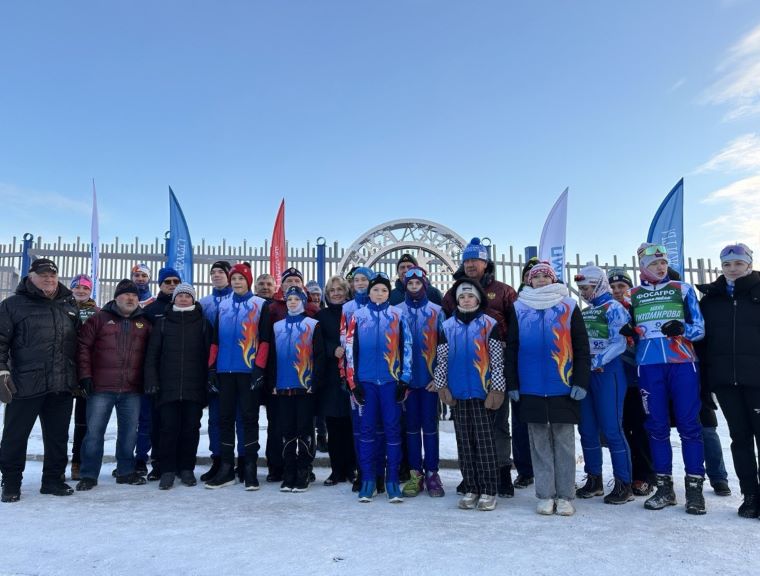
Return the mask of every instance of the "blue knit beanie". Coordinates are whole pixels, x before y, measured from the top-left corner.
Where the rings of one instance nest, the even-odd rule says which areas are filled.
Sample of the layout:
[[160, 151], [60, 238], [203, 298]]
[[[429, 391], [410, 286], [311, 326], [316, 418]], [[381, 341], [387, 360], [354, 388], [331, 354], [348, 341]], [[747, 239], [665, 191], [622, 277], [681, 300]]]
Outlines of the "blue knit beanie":
[[161, 284], [168, 278], [175, 277], [181, 280], [180, 274], [174, 269], [170, 267], [164, 267], [159, 270], [158, 283]]
[[462, 262], [471, 259], [479, 259], [487, 262], [489, 258], [488, 250], [486, 246], [482, 244], [480, 238], [474, 237], [462, 252]]

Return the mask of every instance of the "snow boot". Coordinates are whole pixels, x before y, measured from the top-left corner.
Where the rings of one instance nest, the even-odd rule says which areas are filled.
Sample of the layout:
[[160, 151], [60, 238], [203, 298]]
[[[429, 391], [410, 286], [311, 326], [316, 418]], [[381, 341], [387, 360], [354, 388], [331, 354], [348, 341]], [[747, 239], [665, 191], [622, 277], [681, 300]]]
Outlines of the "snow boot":
[[58, 496], [68, 496], [74, 494], [74, 489], [63, 481], [57, 481], [59, 482], [45, 483], [41, 484], [40, 493], [43, 494]]
[[738, 510], [738, 516], [745, 518], [758, 518], [760, 511], [760, 499], [757, 494], [745, 494], [744, 499]]
[[179, 477], [182, 484], [189, 487], [193, 487], [197, 484], [197, 480], [192, 470], [181, 470], [179, 473]]
[[604, 488], [602, 475], [591, 474], [587, 474], [585, 485], [576, 490], [576, 497], [585, 499], [604, 495]]
[[438, 472], [430, 471], [426, 473], [425, 482], [426, 489], [430, 497], [441, 497], [445, 496], [445, 492]]
[[7, 483], [6, 481], [2, 481], [2, 495], [0, 499], [3, 503], [12, 503], [20, 501], [20, 485]]
[[[132, 473], [116, 477], [116, 484], [139, 485], [144, 485], [146, 482], [146, 478], [140, 475], [133, 471]], [[156, 469], [154, 466], [154, 472]]]
[[403, 487], [403, 495], [406, 497], [415, 497], [423, 490], [424, 478], [421, 472], [413, 469], [410, 473], [410, 477], [408, 481], [406, 481]]
[[362, 483], [361, 488], [359, 492], [359, 502], [366, 503], [370, 503], [377, 494], [375, 482], [371, 481], [366, 481]]
[[97, 480], [89, 478], [83, 477], [76, 486], [76, 491], [88, 491], [98, 485]]
[[732, 493], [728, 483], [726, 480], [719, 480], [715, 482], [711, 482], [711, 485], [715, 494], [724, 497], [731, 496]]
[[644, 505], [646, 509], [653, 510], [659, 510], [668, 506], [677, 505], [676, 496], [673, 487], [673, 483], [672, 476], [668, 475], [662, 475], [658, 474], [656, 478], [656, 490], [655, 494], [646, 500]]
[[695, 515], [702, 515], [706, 513], [705, 502], [703, 494], [703, 488], [704, 478], [699, 476], [690, 475], [686, 474], [685, 479], [686, 505], [686, 512]]
[[511, 473], [511, 465], [507, 465], [499, 468], [498, 489], [498, 496], [502, 498], [514, 498], [515, 490], [512, 480]]
[[254, 491], [259, 490], [260, 486], [257, 476], [257, 464], [255, 460], [249, 462], [245, 462], [244, 475], [245, 491]]
[[162, 474], [159, 483], [159, 490], [168, 490], [173, 488], [175, 479], [175, 472], [166, 472]]
[[206, 482], [214, 478], [217, 474], [221, 465], [221, 456], [211, 456], [212, 463], [211, 468], [205, 473], [201, 475], [200, 479], [202, 482]]
[[635, 499], [632, 490], [631, 485], [615, 478], [615, 483], [611, 492], [604, 497], [604, 504], [611, 504], [615, 505], [624, 504]]
[[632, 484], [632, 491], [635, 496], [648, 496], [654, 491], [654, 485], [645, 480], [635, 480]]
[[229, 463], [222, 463], [217, 473], [213, 478], [206, 482], [205, 487], [209, 489], [217, 489], [235, 484], [237, 481], [233, 465]]

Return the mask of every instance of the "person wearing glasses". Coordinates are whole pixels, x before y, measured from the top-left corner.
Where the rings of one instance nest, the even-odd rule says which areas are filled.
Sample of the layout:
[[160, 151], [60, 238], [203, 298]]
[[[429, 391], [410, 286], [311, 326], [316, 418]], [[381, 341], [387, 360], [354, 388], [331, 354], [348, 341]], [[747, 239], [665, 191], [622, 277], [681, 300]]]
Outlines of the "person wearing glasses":
[[[142, 474], [147, 474], [148, 453], [150, 452], [152, 469], [147, 476], [148, 481], [158, 481], [161, 476], [158, 455], [160, 440], [160, 415], [152, 396], [146, 394], [142, 396], [136, 450], [136, 472]], [[152, 324], [165, 315], [167, 308], [171, 308], [172, 296], [175, 289], [181, 282], [180, 274], [172, 267], [164, 267], [159, 270], [158, 280], [159, 284], [159, 293], [149, 304], [143, 307], [145, 318]]]
[[642, 283], [630, 291], [632, 323], [624, 327], [623, 335], [637, 337], [636, 356], [642, 401], [647, 418], [645, 425], [648, 433], [656, 481], [656, 493], [645, 501], [645, 509], [658, 510], [677, 504], [672, 475], [672, 448], [670, 442], [670, 407], [672, 406], [675, 421], [680, 437], [685, 470], [686, 513], [700, 515], [706, 512], [703, 491], [704, 475], [704, 448], [700, 418], [700, 379], [693, 342], [701, 340], [705, 335], [704, 322], [694, 289], [687, 283], [670, 280], [668, 273], [669, 260], [666, 246], [644, 242], [638, 249], [639, 267]]
[[385, 449], [387, 456], [387, 465], [385, 471], [385, 487], [390, 503], [398, 503], [403, 501], [399, 480], [399, 466], [401, 459], [401, 442], [400, 425], [401, 407], [411, 378], [412, 340], [408, 325], [400, 310], [388, 303], [391, 287], [389, 277], [383, 273], [376, 273], [369, 283], [369, 304], [353, 313], [347, 329], [346, 344], [346, 373], [348, 385], [352, 392], [355, 402], [362, 407], [360, 424], [359, 460], [362, 484], [359, 494], [359, 502], [371, 502], [377, 492], [376, 487], [377, 475], [382, 474], [377, 465], [378, 440], [377, 423], [382, 420], [385, 435]]
[[579, 430], [585, 463], [586, 483], [575, 492], [578, 498], [588, 498], [605, 495], [602, 474], [602, 449], [600, 438], [602, 432], [607, 441], [615, 480], [613, 489], [604, 499], [605, 504], [624, 504], [634, 499], [632, 488], [631, 454], [622, 428], [623, 408], [627, 387], [621, 356], [626, 348], [626, 337], [620, 334], [621, 328], [631, 320], [624, 306], [613, 298], [607, 277], [601, 268], [590, 264], [580, 270], [574, 278], [583, 300], [588, 306], [581, 311], [588, 335], [591, 354], [591, 375], [588, 393], [581, 403], [581, 416]]
[[[425, 271], [421, 267], [413, 266], [404, 275], [405, 301], [398, 305], [409, 325], [412, 338], [412, 374], [407, 397], [404, 403], [404, 410], [406, 417], [406, 440], [410, 477], [403, 486], [404, 496], [414, 497], [426, 488], [430, 497], [443, 497], [445, 493], [439, 475], [438, 397], [434, 380], [438, 335], [442, 327], [444, 316], [440, 306], [429, 301], [427, 291], [429, 285]], [[424, 446], [424, 462], [422, 456]]]
[[700, 302], [700, 308], [704, 316], [706, 333], [705, 338], [698, 348], [704, 382], [717, 397], [728, 424], [732, 441], [731, 448], [736, 473], [739, 479], [743, 500], [738, 510], [739, 517], [756, 518], [760, 515], [760, 488], [758, 454], [756, 447], [760, 447], [760, 274], [752, 269], [754, 252], [745, 245], [740, 243], [726, 246], [720, 253], [722, 274], [715, 282], [696, 286], [704, 295]]

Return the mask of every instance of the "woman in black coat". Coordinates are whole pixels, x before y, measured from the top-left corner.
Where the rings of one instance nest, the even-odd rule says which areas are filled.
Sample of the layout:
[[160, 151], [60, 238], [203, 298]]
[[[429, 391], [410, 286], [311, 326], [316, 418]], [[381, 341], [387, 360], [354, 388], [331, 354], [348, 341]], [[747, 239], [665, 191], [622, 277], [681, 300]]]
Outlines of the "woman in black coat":
[[348, 283], [341, 276], [333, 276], [327, 282], [325, 291], [327, 307], [319, 311], [316, 317], [322, 328], [322, 338], [325, 349], [325, 366], [323, 384], [317, 395], [317, 414], [325, 417], [328, 435], [328, 451], [332, 472], [326, 480], [323, 485], [330, 486], [346, 481], [353, 482], [356, 475], [356, 460], [354, 448], [353, 433], [350, 411], [350, 396], [339, 368], [343, 361], [345, 351], [340, 342], [340, 325], [343, 304], [349, 295]]
[[208, 360], [212, 334], [211, 324], [204, 317], [201, 306], [195, 302], [195, 291], [191, 285], [183, 283], [177, 286], [172, 297], [172, 305], [163, 317], [158, 318], [151, 334], [146, 353], [145, 370], [145, 393], [155, 395], [156, 406], [160, 412], [161, 429], [159, 450], [162, 473], [158, 488], [166, 490], [172, 487], [177, 473], [184, 485], [193, 486], [197, 483], [194, 472], [202, 413], [206, 400], [208, 373]]
[[760, 446], [760, 274], [752, 271], [752, 251], [742, 243], [723, 248], [720, 256], [723, 273], [715, 282], [696, 286], [704, 295], [699, 304], [705, 321], [705, 338], [698, 349], [703, 373], [703, 380], [716, 395], [727, 421], [732, 441], [731, 448], [735, 469], [744, 498], [738, 512], [741, 517], [757, 518], [760, 512], [760, 485], [758, 457], [756, 446]]

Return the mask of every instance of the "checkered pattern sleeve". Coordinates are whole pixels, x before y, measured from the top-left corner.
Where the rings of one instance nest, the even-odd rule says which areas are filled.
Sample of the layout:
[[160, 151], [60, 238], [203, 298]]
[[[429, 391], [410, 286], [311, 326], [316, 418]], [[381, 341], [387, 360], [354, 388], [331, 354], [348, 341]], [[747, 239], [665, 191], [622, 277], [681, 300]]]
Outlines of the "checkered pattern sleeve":
[[491, 389], [494, 390], [504, 392], [506, 387], [504, 376], [503, 351], [502, 341], [493, 338], [489, 338], [489, 348], [491, 376]]
[[436, 389], [440, 389], [447, 386], [448, 358], [448, 354], [449, 346], [448, 342], [438, 344], [437, 349], [437, 363], [434, 372], [434, 380]]

